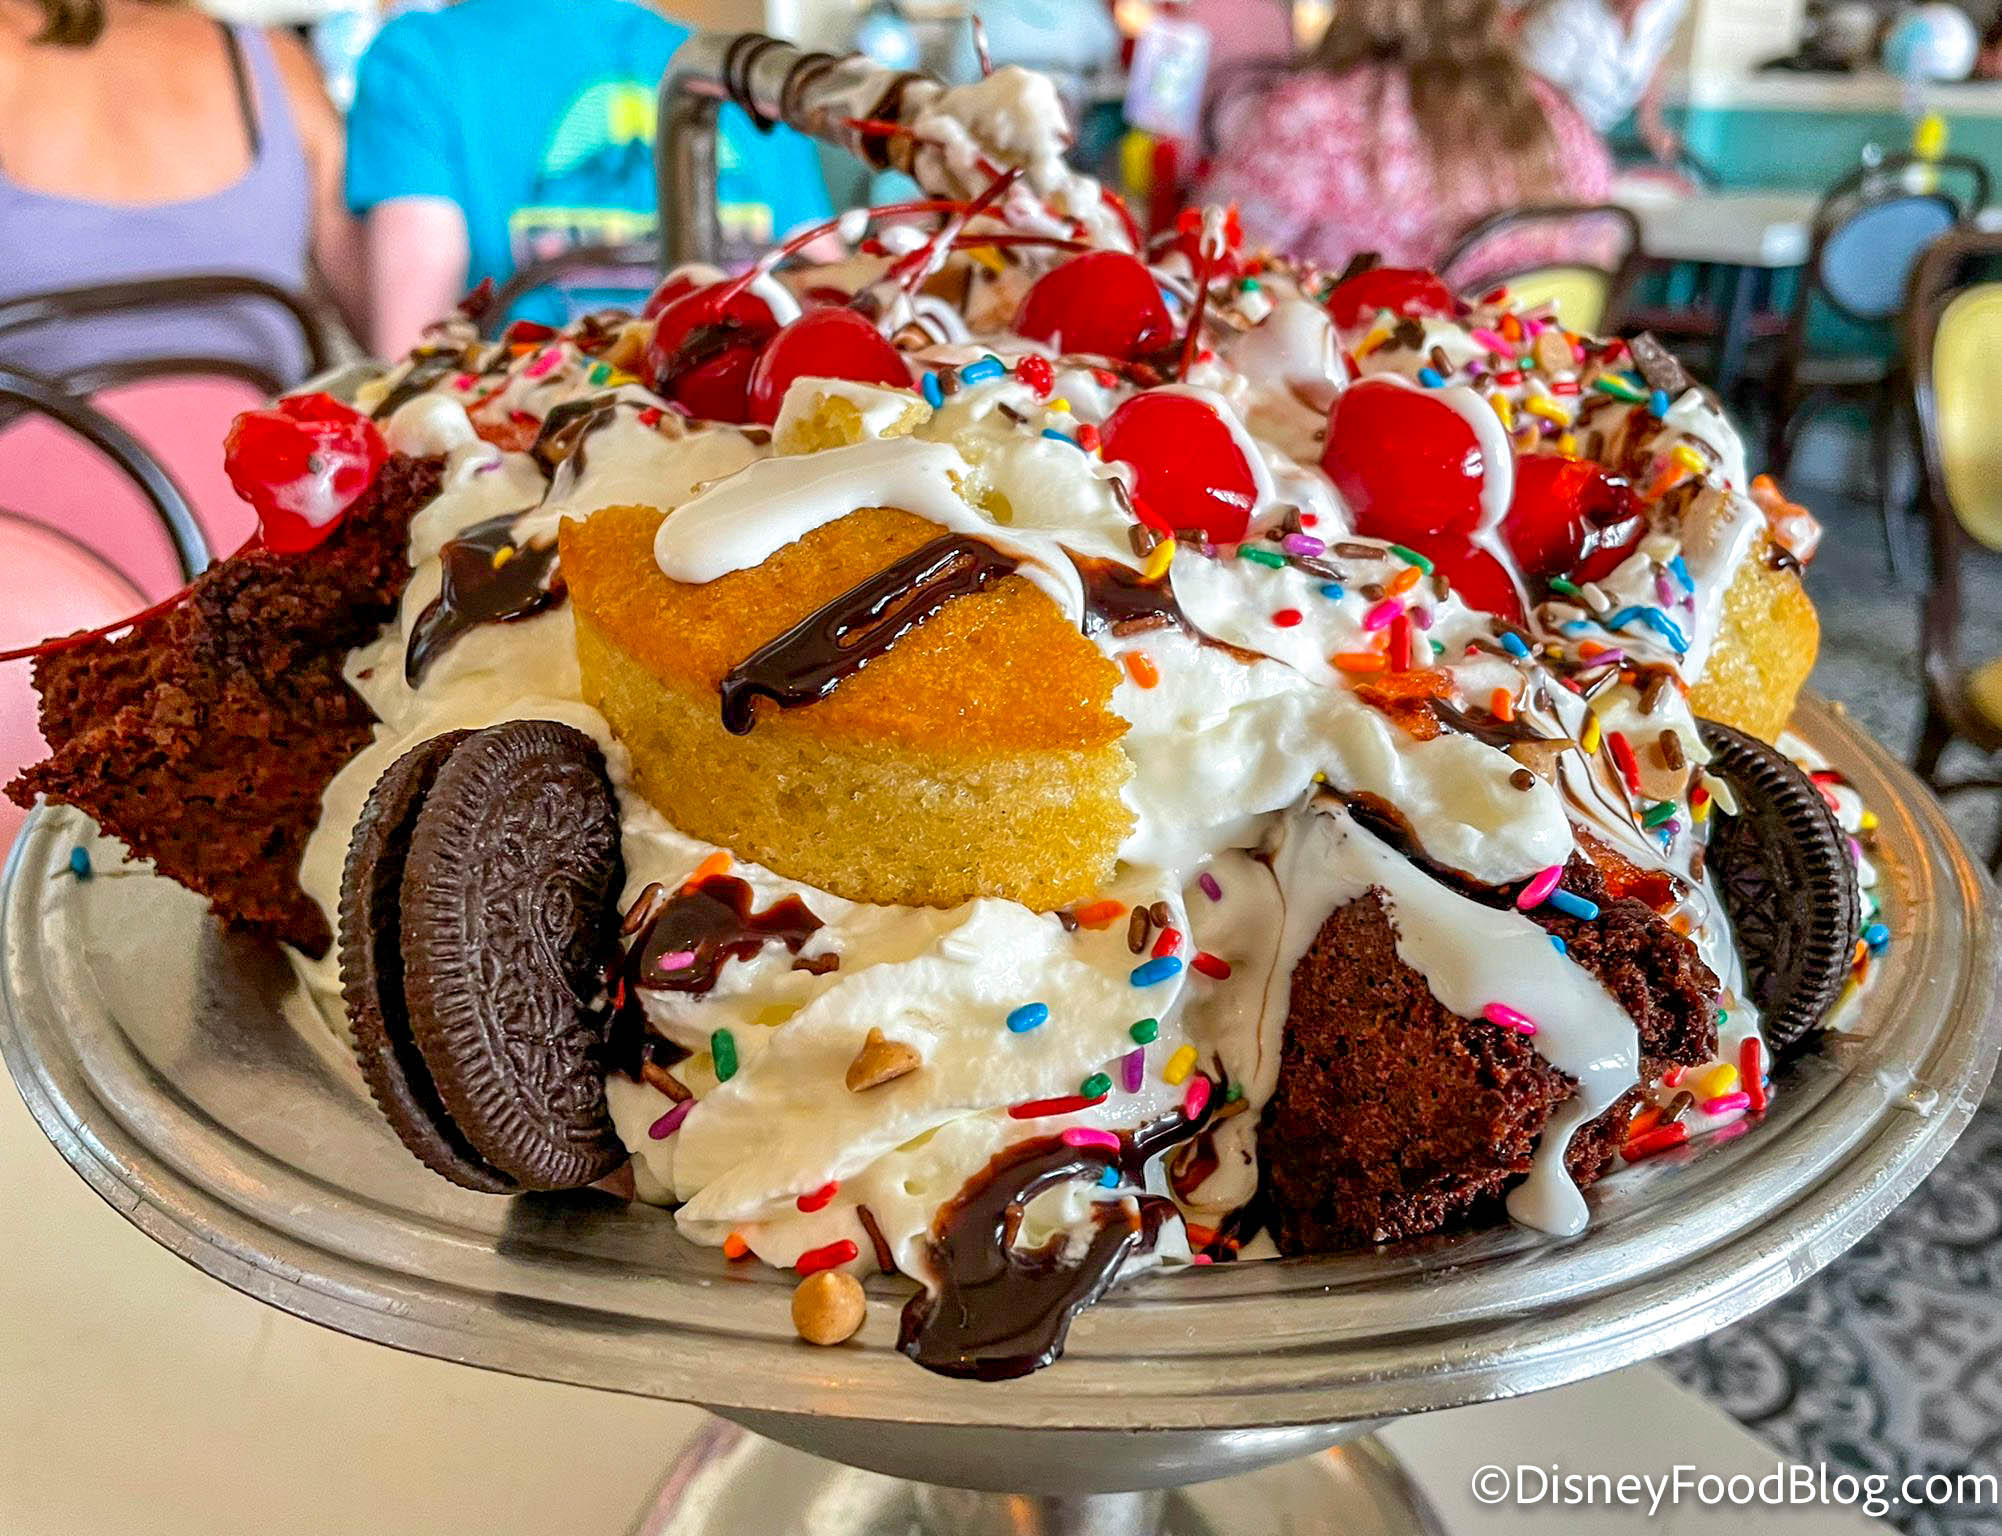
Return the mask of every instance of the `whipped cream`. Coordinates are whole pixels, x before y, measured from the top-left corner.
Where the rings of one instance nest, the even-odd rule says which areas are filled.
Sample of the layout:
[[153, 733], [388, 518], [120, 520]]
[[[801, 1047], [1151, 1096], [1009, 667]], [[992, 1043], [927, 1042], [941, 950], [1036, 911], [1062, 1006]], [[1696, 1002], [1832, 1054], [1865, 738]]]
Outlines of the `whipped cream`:
[[[412, 577], [394, 621], [350, 658], [345, 675], [381, 720], [373, 742], [331, 782], [301, 880], [333, 921], [344, 853], [366, 793], [398, 755], [439, 732], [520, 717], [564, 720], [600, 743], [619, 798], [629, 906], [655, 883], [672, 892], [722, 852], [672, 827], [635, 789], [626, 752], [582, 694], [568, 605], [462, 633], [412, 685], [402, 665], [415, 623], [441, 590], [440, 550], [463, 530], [505, 515], [524, 544], [611, 506], [642, 504], [664, 513], [652, 554], [666, 577], [697, 584], [760, 565], [779, 549], [865, 506], [895, 507], [1001, 549], [1117, 666], [1131, 828], [1101, 899], [1122, 911], [1151, 906], [1220, 965], [1140, 982], [1123, 921], [1095, 927], [991, 897], [946, 910], [855, 904], [750, 863], [730, 863], [760, 909], [796, 896], [821, 923], [796, 954], [780, 944], [725, 963], [709, 992], [643, 991], [648, 1027], [687, 1053], [672, 1072], [694, 1105], [614, 1071], [607, 1094], [642, 1197], [674, 1205], [681, 1230], [705, 1244], [734, 1238], [779, 1266], [843, 1239], [925, 1281], [938, 1211], [1010, 1145], [1069, 1129], [1128, 1132], [1179, 1112], [1190, 1060], [1246, 1106], [1213, 1128], [1217, 1170], [1180, 1200], [1213, 1221], [1255, 1192], [1258, 1112], [1273, 1094], [1292, 971], [1334, 910], [1374, 890], [1391, 910], [1399, 953], [1449, 1011], [1477, 1020], [1493, 1004], [1533, 1018], [1536, 1050], [1576, 1081], [1509, 1204], [1517, 1220], [1559, 1234], [1582, 1228], [1587, 1206], [1562, 1167], [1568, 1139], [1641, 1079], [1635, 1022], [1528, 917], [1473, 900], [1357, 823], [1342, 797], [1381, 801], [1438, 872], [1493, 887], [1564, 866], [1587, 833], [1641, 870], [1675, 877], [1684, 925], [1728, 986], [1720, 1061], [1754, 1032], [1721, 910], [1692, 860], [1696, 840], [1640, 812], [1687, 792], [1653, 744], [1672, 732], [1686, 765], [1706, 760], [1683, 691], [1591, 677], [1587, 646], [1619, 649], [1686, 684], [1702, 674], [1726, 588], [1764, 525], [1743, 487], [1743, 447], [1704, 395], [1652, 399], [1608, 358], [1565, 343], [1562, 367], [1529, 367], [1491, 344], [1511, 325], [1528, 349], [1548, 323], [1494, 306], [1408, 331], [1382, 320], [1353, 335], [1331, 326], [1311, 276], [1280, 268], [1211, 309], [1208, 347], [1175, 391], [1221, 419], [1254, 481], [1242, 545], [1153, 548], [1134, 538], [1133, 471], [1081, 445], [1138, 386], [1023, 339], [943, 324], [908, 359], [954, 389], [901, 390], [806, 377], [792, 383], [772, 432], [688, 421], [570, 336], [506, 361], [447, 328], [433, 342], [486, 364], [428, 377], [386, 423], [392, 448], [446, 459], [445, 489], [410, 525]], [[1496, 553], [1523, 423], [1582, 452], [1581, 433], [1623, 465], [1676, 466], [1693, 484], [1631, 559], [1575, 601], [1548, 600], [1507, 636], [1383, 540], [1363, 539], [1317, 461], [1328, 410], [1356, 372], [1411, 384], [1440, 361], [1491, 364], [1486, 381], [1432, 389], [1472, 426], [1485, 466], [1478, 538]], [[975, 85], [909, 97], [927, 185], [975, 192], [1012, 166], [1030, 206], [1002, 205], [1012, 224], [1123, 245], [1123, 227], [1090, 181], [1067, 171], [1035, 78], [1004, 70]], [[1437, 675], [1440, 694], [1533, 728], [1549, 759], [1513, 750], [1509, 732], [1408, 730], [1349, 659], [1378, 657], [1395, 621], [1394, 672]], [[1164, 580], [1185, 623], [1135, 628], [1095, 621], [1081, 559]], [[871, 1029], [915, 1052], [922, 1069], [861, 1095], [842, 1079]], [[1028, 1230], [1079, 1237], [1111, 1191], [1070, 1188], [1036, 1202]], [[590, 406], [581, 446], [548, 466], [526, 450], [554, 409]], [[1097, 1101], [1026, 1119], [1011, 1108], [1072, 1095], [1097, 1072], [1116, 1086]], [[1637, 742], [1636, 783], [1581, 740]], [[300, 962], [316, 991], [337, 1009], [332, 962]], [[1046, 1004], [1048, 1021], [1018, 1034], [1006, 1020], [1025, 1003]], [[1148, 1262], [1190, 1255], [1180, 1229], [1166, 1233]], [[738, 1066], [719, 1075], [711, 1042], [728, 1030]], [[415, 363], [379, 383], [365, 404], [411, 385]], [[1194, 289], [1169, 262], [1162, 283], [1185, 306]], [[1159, 1163], [1145, 1171], [1146, 1192], [1170, 1192]]]

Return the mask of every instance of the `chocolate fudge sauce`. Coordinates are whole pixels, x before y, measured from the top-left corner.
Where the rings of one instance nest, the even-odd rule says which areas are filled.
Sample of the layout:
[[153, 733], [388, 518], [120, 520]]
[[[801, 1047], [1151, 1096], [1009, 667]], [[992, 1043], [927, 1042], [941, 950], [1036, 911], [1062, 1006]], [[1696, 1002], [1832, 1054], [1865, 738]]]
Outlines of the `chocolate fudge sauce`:
[[1117, 636], [1171, 627], [1194, 633], [1165, 575], [1150, 582], [1141, 573], [1117, 561], [1074, 555], [1070, 556], [1083, 584], [1085, 607], [1084, 631], [1088, 634], [1110, 629]]
[[761, 696], [788, 710], [823, 699], [839, 685], [957, 597], [973, 594], [1016, 569], [1017, 561], [975, 538], [950, 534], [930, 542], [826, 604], [790, 630], [754, 652], [725, 676], [719, 686], [723, 725], [734, 734], [746, 734], [754, 727], [753, 700]]
[[436, 659], [462, 635], [480, 624], [519, 621], [560, 603], [566, 592], [556, 572], [557, 548], [554, 541], [516, 545], [512, 531], [522, 512], [515, 512], [478, 522], [441, 546], [442, 584], [440, 595], [419, 615], [408, 641], [404, 667], [406, 682], [415, 689]]
[[[626, 955], [625, 978], [629, 993], [646, 990], [707, 994], [714, 986], [723, 964], [730, 958], [750, 959], [769, 942], [781, 942], [795, 955], [823, 923], [797, 896], [787, 896], [760, 912], [752, 912], [752, 886], [733, 876], [715, 875], [666, 899], [648, 920]], [[678, 966], [662, 969], [662, 959], [686, 953], [690, 958]]]
[[1176, 1114], [1120, 1137], [1120, 1148], [1068, 1146], [1055, 1136], [1027, 1141], [1003, 1151], [939, 1213], [928, 1255], [939, 1289], [914, 1296], [903, 1313], [898, 1347], [917, 1363], [940, 1374], [991, 1381], [1016, 1378], [1047, 1365], [1060, 1354], [1074, 1315], [1103, 1296], [1129, 1255], [1152, 1251], [1163, 1222], [1176, 1213], [1174, 1203], [1145, 1193], [1097, 1204], [1088, 1249], [1079, 1262], [1067, 1262], [1063, 1233], [1037, 1249], [1022, 1251], [1015, 1246], [1025, 1208], [1039, 1193], [1073, 1179], [1097, 1180], [1108, 1166], [1116, 1166], [1129, 1184], [1140, 1184], [1147, 1163], [1161, 1152], [1199, 1132], [1208, 1119], [1208, 1109], [1194, 1121]]

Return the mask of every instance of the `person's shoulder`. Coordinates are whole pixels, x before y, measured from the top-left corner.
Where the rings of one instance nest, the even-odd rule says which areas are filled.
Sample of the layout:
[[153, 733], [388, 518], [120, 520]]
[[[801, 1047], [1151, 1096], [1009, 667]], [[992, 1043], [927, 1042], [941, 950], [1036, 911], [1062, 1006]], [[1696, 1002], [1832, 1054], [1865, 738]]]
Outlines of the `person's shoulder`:
[[364, 57], [364, 67], [391, 62], [428, 66], [440, 53], [453, 48], [455, 34], [467, 29], [469, 18], [457, 15], [464, 7], [453, 5], [438, 11], [406, 10], [390, 18], [370, 41]]

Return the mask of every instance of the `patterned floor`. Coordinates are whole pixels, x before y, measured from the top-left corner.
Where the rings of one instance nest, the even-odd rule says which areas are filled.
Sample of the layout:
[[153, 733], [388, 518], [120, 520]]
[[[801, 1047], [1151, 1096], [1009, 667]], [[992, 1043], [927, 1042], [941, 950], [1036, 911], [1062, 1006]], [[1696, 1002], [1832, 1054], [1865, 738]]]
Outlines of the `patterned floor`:
[[[1900, 1479], [1910, 1473], [2002, 1473], [2002, 1095], [1992, 1092], [1987, 1105], [1941, 1167], [1877, 1232], [1818, 1276], [1759, 1314], [1667, 1359], [1667, 1368], [1794, 1458]], [[1920, 572], [1893, 580], [1871, 507], [1799, 478], [1791, 489], [1823, 514], [1829, 533], [1809, 578], [1824, 624], [1824, 653], [1814, 681], [1819, 691], [1844, 701], [1881, 739], [1908, 755], [1920, 721], [1915, 627]], [[1964, 590], [1978, 656], [2002, 650], [2002, 557], [1985, 557], [1971, 565]], [[1886, 1520], [1912, 1536], [1999, 1536], [2002, 1507], [1894, 1511]], [[1949, 797], [1948, 809], [1976, 856], [1985, 856], [1997, 822], [1995, 796]], [[1980, 760], [1960, 748], [1946, 767], [1971, 771]]]

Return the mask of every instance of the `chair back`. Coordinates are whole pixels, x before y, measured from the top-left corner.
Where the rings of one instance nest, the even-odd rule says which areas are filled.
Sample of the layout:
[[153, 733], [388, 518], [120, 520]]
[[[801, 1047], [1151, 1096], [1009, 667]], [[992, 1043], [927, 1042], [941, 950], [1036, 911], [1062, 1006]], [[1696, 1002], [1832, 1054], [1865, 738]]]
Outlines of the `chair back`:
[[2002, 268], [2002, 234], [1969, 231], [1941, 240], [1925, 253], [1913, 277], [1907, 345], [1911, 362], [1921, 456], [1930, 498], [1961, 532], [1990, 549], [2002, 550], [2002, 406]]
[[[261, 405], [290, 386], [279, 359], [178, 355], [114, 358], [52, 378], [38, 369], [37, 377], [71, 399], [88, 401], [140, 443], [153, 466], [164, 471], [196, 518], [209, 548], [236, 549], [255, 525], [254, 514], [227, 483], [220, 446], [236, 414]], [[134, 477], [83, 433], [41, 413], [25, 415], [0, 413], [0, 483], [15, 509], [68, 530], [117, 563], [149, 593], [170, 591], [182, 584], [184, 559], [135, 491]], [[22, 350], [4, 345], [42, 330], [97, 317], [141, 317], [153, 311], [184, 312], [207, 304], [254, 305], [274, 311], [299, 333], [299, 353], [312, 373], [324, 372], [340, 359], [334, 334], [320, 312], [303, 297], [258, 278], [230, 273], [151, 279], [27, 295], [0, 301], [0, 354]]]
[[[1800, 305], [1803, 309], [1817, 291], [1841, 316], [1861, 324], [1883, 324], [1902, 311], [1915, 267], [1926, 248], [1987, 205], [1991, 178], [1983, 163], [1963, 156], [1929, 160], [1906, 154], [1851, 171], [1825, 192], [1814, 221], [1808, 281], [1802, 285]], [[1956, 179], [1967, 183], [1959, 196], [1946, 189]]]
[[35, 375], [0, 368], [0, 414], [11, 419], [0, 435], [0, 494], [14, 516], [57, 529], [119, 570], [130, 585], [147, 596], [165, 596], [208, 565], [211, 547], [184, 494], [158, 460], [125, 426], [84, 400]]
[[[0, 508], [0, 569], [7, 571], [7, 600], [0, 604], [0, 650], [19, 648], [52, 635], [110, 623], [142, 606], [143, 595], [123, 573], [101, 555], [60, 530]], [[47, 749], [38, 727], [38, 707], [28, 662], [0, 663], [0, 783], [12, 778], [22, 768], [47, 756]], [[0, 797], [0, 860], [4, 856], [27, 812]]]
[[574, 319], [582, 312], [605, 306], [620, 297], [643, 299], [657, 284], [661, 262], [659, 241], [651, 240], [619, 245], [580, 245], [520, 268], [487, 299], [474, 318], [484, 335], [498, 335], [521, 300], [544, 289], [555, 289], [566, 312], [562, 319]]
[[1448, 283], [1466, 293], [1480, 293], [1501, 285], [1526, 304], [1554, 303], [1566, 326], [1583, 332], [1616, 329], [1619, 312], [1630, 290], [1641, 258], [1641, 230], [1633, 211], [1616, 204], [1538, 204], [1503, 210], [1478, 220], [1460, 234], [1439, 267]]
[[1962, 549], [1968, 538], [2002, 550], [2002, 455], [1996, 451], [1993, 408], [2002, 367], [2002, 234], [1962, 227], [1924, 252], [1913, 273], [1903, 343], [1908, 360], [1933, 566], [1921, 609], [1921, 665], [1933, 700], [1945, 704], [1963, 730], [1969, 723], [1954, 701], [1961, 699]]

